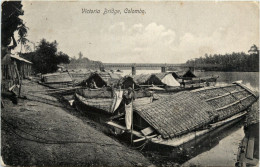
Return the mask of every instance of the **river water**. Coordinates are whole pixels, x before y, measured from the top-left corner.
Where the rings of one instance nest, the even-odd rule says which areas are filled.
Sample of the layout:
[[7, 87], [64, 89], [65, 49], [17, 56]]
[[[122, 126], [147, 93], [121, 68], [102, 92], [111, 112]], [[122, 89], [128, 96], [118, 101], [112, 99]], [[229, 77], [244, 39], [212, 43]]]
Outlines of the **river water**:
[[[228, 127], [222, 127], [226, 129], [220, 129], [210, 133], [206, 135], [199, 141], [195, 141], [196, 143], [191, 144], [178, 148], [180, 153], [174, 149], [167, 151], [163, 149], [155, 152], [149, 151], [144, 151], [144, 155], [150, 155], [154, 154], [151, 159], [157, 161], [157, 165], [161, 160], [165, 165], [165, 161], [181, 164], [184, 166], [235, 166], [237, 158], [238, 148], [241, 141], [245, 135], [244, 128], [244, 120], [242, 120]], [[229, 84], [235, 81], [241, 80], [241, 82], [254, 91], [259, 91], [259, 72], [194, 72], [199, 77], [212, 76], [219, 76], [218, 80], [216, 85], [220, 85]], [[161, 70], [137, 70], [137, 74], [157, 73]], [[131, 74], [131, 70], [123, 70], [123, 75], [127, 75]]]

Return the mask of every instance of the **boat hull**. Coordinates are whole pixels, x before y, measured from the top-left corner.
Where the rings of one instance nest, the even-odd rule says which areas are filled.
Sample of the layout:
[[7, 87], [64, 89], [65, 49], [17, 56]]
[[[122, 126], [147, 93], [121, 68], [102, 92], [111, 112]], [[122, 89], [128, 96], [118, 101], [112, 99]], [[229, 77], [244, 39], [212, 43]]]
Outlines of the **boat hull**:
[[246, 112], [246, 111], [239, 113], [225, 120], [210, 124], [210, 127], [206, 129], [194, 131], [187, 134], [183, 135], [180, 137], [166, 140], [157, 138], [152, 138], [151, 141], [153, 143], [164, 145], [168, 146], [177, 147], [184, 144], [189, 142], [195, 139], [196, 138], [206, 134], [220, 127], [225, 126], [229, 126], [239, 121], [245, 116]]

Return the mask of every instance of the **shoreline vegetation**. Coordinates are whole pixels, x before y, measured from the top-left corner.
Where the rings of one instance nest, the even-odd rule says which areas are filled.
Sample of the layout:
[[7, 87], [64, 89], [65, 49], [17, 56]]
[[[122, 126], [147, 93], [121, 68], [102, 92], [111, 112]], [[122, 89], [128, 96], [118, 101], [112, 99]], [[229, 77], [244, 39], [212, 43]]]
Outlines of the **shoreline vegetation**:
[[[61, 51], [58, 52], [57, 49], [58, 44], [56, 41], [52, 42], [49, 42], [44, 39], [42, 39], [36, 50], [32, 52], [20, 53], [20, 56], [32, 62], [33, 64], [33, 68], [36, 73], [49, 73], [54, 72], [58, 69], [58, 65], [64, 65], [68, 70], [81, 69], [92, 69], [96, 70], [100, 69], [104, 69], [104, 65], [101, 61], [97, 61], [91, 60], [83, 55], [80, 51], [77, 59], [76, 56], [71, 57]], [[209, 71], [214, 71], [237, 72], [259, 72], [259, 51], [257, 45], [252, 45], [248, 53], [242, 52], [233, 53], [229, 54], [218, 54], [210, 55], [206, 54], [202, 57], [186, 61], [186, 65], [196, 68], [196, 70]], [[167, 70], [177, 70], [174, 68], [170, 68]], [[43, 53], [52, 53], [47, 56]], [[52, 64], [51, 69], [49, 64]], [[51, 47], [46, 47], [48, 45]], [[55, 61], [51, 60], [55, 59]], [[209, 64], [209, 66], [206, 65]]]
[[[206, 54], [204, 55], [206, 56], [187, 61], [186, 64], [193, 66], [195, 66], [199, 69], [207, 71], [216, 71], [237, 72], [259, 72], [259, 50], [257, 46], [253, 45], [250, 49], [248, 54], [247, 54], [243, 52], [236, 53], [234, 52], [230, 54], [218, 54], [210, 55]], [[198, 64], [216, 64], [221, 65], [218, 67], [197, 67]]]

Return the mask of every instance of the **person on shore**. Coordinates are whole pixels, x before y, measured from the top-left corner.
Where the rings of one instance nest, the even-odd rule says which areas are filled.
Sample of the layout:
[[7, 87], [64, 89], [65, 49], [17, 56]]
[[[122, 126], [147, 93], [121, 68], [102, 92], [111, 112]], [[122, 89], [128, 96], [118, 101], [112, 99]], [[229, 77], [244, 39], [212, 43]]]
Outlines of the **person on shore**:
[[134, 91], [130, 86], [128, 89], [124, 91], [123, 95], [123, 99], [125, 106], [125, 122], [127, 131], [130, 131], [131, 129], [133, 117], [133, 105], [132, 103], [134, 99], [135, 101], [135, 96]]

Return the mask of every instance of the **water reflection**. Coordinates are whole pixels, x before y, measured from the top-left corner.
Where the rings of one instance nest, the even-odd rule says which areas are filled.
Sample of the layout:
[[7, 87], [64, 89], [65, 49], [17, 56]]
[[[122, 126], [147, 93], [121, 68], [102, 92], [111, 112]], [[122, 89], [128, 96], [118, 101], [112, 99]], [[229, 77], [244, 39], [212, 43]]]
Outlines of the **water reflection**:
[[[179, 164], [183, 164], [185, 166], [198, 165], [207, 166], [212, 165], [219, 166], [226, 165], [230, 165], [234, 166], [236, 159], [237, 150], [239, 142], [243, 139], [244, 135], [243, 129], [244, 119], [233, 122], [233, 124], [231, 127], [228, 124], [217, 129], [207, 134], [197, 138], [196, 139], [177, 148], [172, 148], [166, 147], [164, 148], [160, 146], [150, 145], [142, 152], [149, 157], [153, 157], [150, 159], [156, 164], [166, 164], [169, 162], [174, 162]], [[229, 142], [221, 142], [227, 137], [232, 138], [232, 141], [236, 141], [236, 146], [232, 146]], [[230, 158], [227, 163], [226, 160], [218, 159], [218, 155], [226, 158]], [[222, 148], [227, 149], [224, 151], [217, 148]], [[215, 154], [211, 154], [212, 148], [214, 153]], [[233, 151], [230, 150], [233, 149]]]
[[198, 72], [194, 73], [199, 77], [210, 76], [219, 76], [218, 81], [217, 79], [218, 84], [229, 84], [235, 81], [242, 80], [242, 84], [244, 84], [250, 88], [254, 90], [260, 91], [259, 90], [259, 72], [215, 72], [210, 71], [206, 72]]

